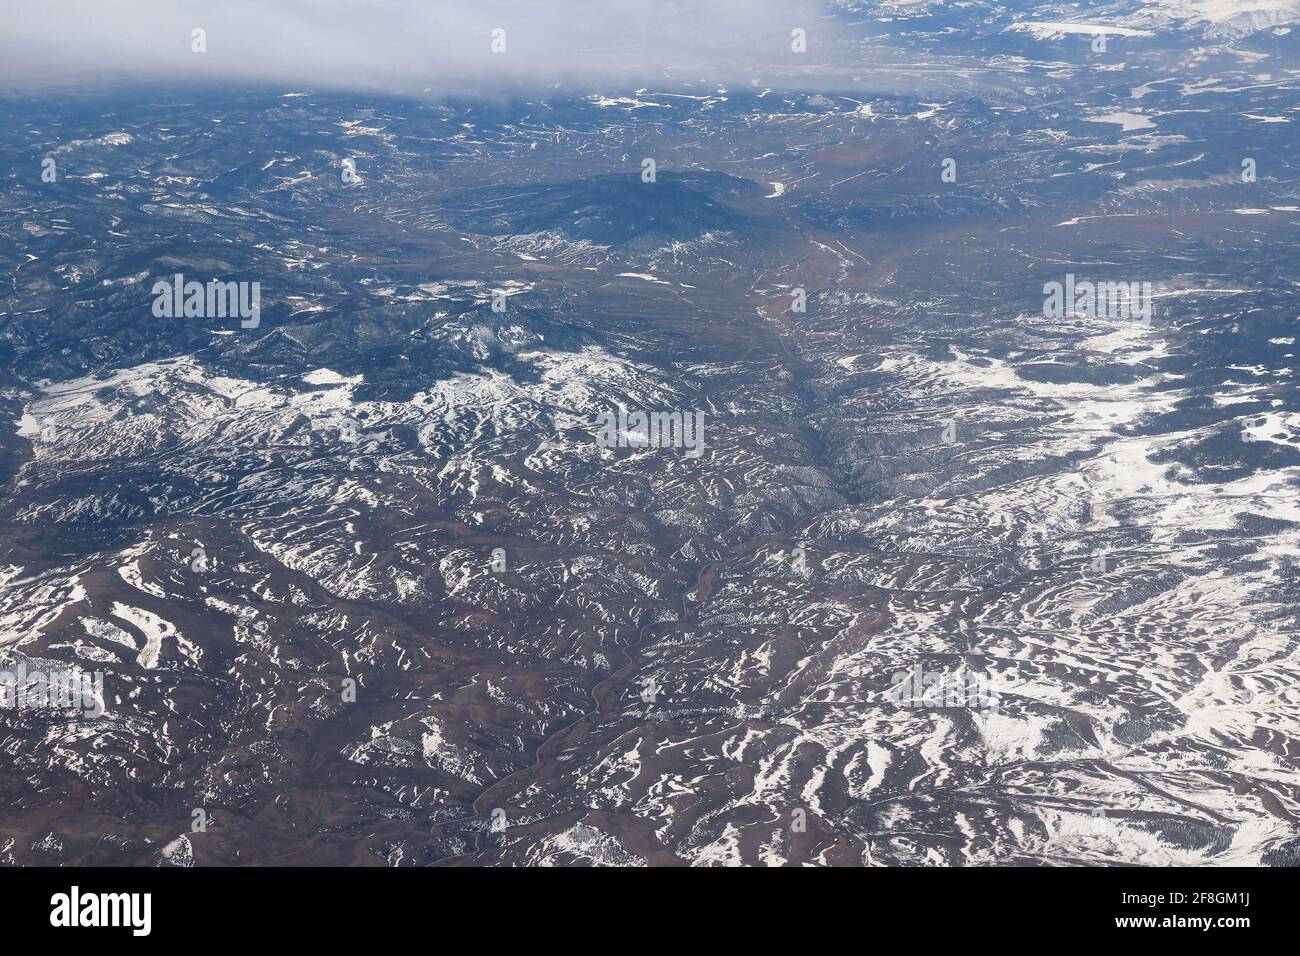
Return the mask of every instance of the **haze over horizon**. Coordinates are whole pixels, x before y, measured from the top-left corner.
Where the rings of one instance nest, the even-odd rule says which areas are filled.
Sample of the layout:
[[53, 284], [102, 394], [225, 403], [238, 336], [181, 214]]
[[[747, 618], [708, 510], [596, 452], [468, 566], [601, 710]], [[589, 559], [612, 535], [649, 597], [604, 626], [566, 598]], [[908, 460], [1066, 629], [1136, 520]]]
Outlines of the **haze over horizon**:
[[[435, 5], [414, 0], [285, 0], [279, 3], [233, 0], [219, 4], [165, 0], [66, 0], [55, 5], [17, 0], [0, 35], [0, 87], [67, 86], [90, 80], [133, 79], [187, 83], [195, 80], [286, 83], [345, 89], [406, 87], [462, 93], [522, 84], [537, 87], [650, 82], [744, 83], [827, 60], [836, 26], [819, 0], [561, 0], [536, 5], [495, 0], [450, 0]], [[793, 29], [809, 34], [808, 53], [797, 60], [791, 49]], [[194, 29], [203, 29], [205, 53], [194, 53]]]

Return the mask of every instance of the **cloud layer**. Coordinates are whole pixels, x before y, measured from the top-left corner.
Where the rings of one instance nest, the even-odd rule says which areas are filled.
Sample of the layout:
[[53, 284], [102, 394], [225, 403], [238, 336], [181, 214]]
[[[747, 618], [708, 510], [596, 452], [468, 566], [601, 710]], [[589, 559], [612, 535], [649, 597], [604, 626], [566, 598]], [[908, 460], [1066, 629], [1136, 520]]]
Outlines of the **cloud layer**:
[[[183, 84], [198, 81], [249, 82], [460, 93], [495, 90], [519, 84], [530, 86], [683, 82], [749, 83], [800, 71], [819, 59], [819, 30], [829, 30], [817, 0], [224, 0], [62, 0], [56, 3], [16, 0], [6, 11], [0, 38], [0, 85], [7, 87], [80, 85], [136, 79]], [[797, 27], [808, 32], [808, 53], [799, 55], [791, 50], [791, 32]], [[201, 28], [206, 52], [194, 53], [194, 30]]]

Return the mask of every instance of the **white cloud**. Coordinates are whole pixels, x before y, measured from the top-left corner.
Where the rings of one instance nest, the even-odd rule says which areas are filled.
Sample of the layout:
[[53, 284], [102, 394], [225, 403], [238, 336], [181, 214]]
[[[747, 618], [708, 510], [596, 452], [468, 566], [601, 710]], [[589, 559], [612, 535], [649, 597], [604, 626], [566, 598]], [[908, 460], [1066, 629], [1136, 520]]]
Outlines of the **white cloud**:
[[[745, 82], [800, 70], [819, 58], [819, 27], [830, 30], [814, 0], [318, 0], [13, 0], [6, 4], [0, 36], [0, 85], [44, 86], [139, 78], [182, 84], [196, 81], [267, 82], [355, 88], [376, 87], [465, 93], [523, 83], [532, 86], [665, 81]], [[791, 52], [791, 31], [798, 26], [809, 32], [808, 54]], [[191, 52], [193, 29], [206, 30], [206, 53]], [[492, 52], [492, 30], [505, 29], [506, 53]]]

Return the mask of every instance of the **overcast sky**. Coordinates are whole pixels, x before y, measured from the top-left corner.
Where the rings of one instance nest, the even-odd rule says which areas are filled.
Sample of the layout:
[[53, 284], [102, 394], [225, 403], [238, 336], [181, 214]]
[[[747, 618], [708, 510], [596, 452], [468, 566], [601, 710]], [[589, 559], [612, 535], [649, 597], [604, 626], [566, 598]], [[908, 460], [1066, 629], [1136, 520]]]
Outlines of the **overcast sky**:
[[[371, 87], [463, 92], [510, 83], [618, 86], [661, 83], [667, 72], [676, 79], [739, 84], [805, 69], [825, 59], [833, 29], [824, 16], [822, 0], [62, 0], [8, 0], [0, 21], [0, 86], [76, 86], [134, 78], [183, 84], [199, 79], [270, 82], [295, 86]], [[801, 57], [791, 51], [791, 31], [797, 27], [808, 31], [808, 53]], [[206, 31], [206, 53], [192, 53], [192, 30]], [[504, 28], [506, 53], [492, 53], [492, 32]]]

